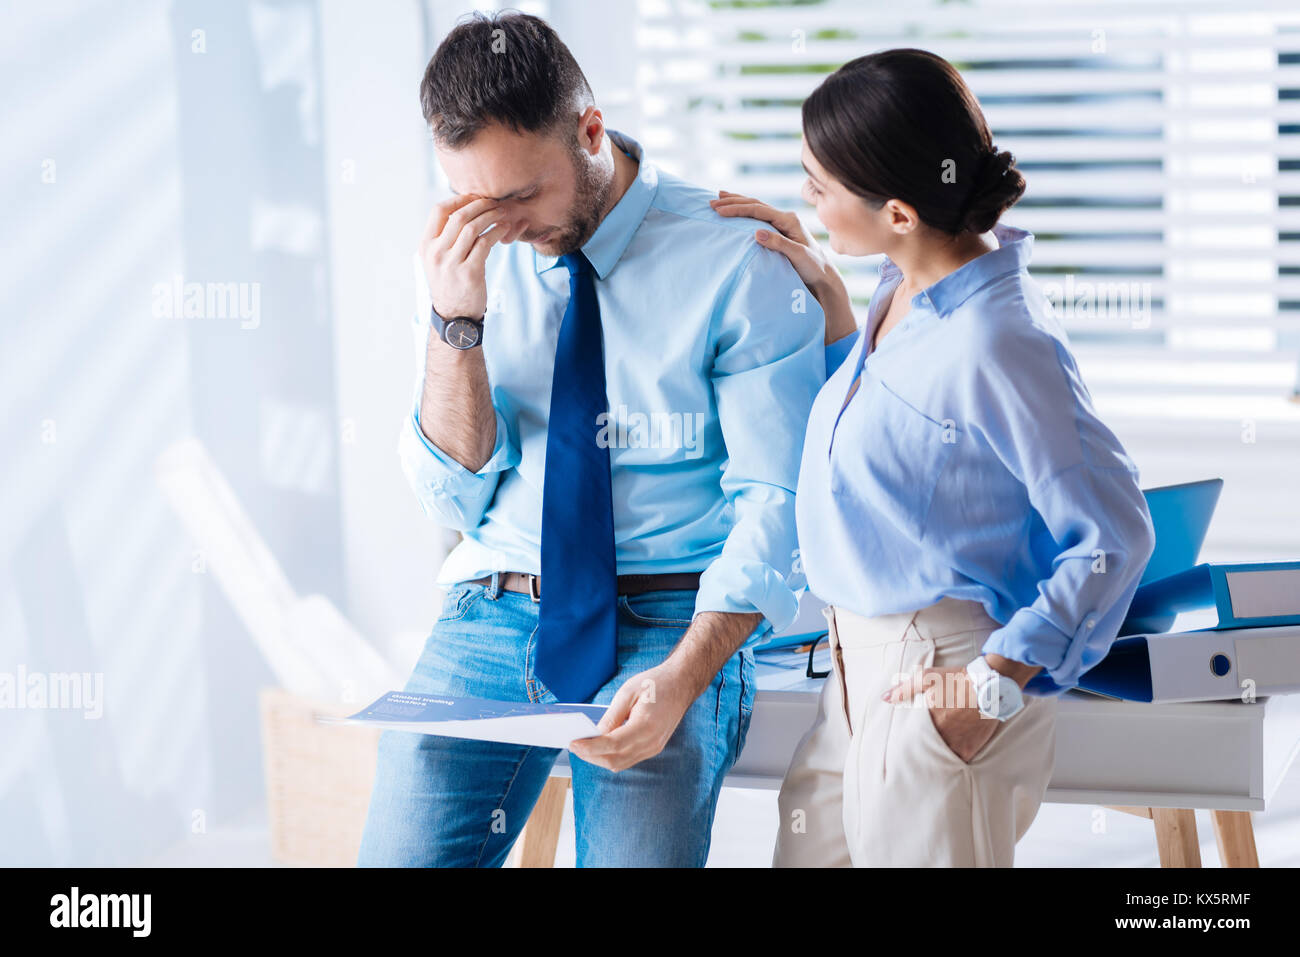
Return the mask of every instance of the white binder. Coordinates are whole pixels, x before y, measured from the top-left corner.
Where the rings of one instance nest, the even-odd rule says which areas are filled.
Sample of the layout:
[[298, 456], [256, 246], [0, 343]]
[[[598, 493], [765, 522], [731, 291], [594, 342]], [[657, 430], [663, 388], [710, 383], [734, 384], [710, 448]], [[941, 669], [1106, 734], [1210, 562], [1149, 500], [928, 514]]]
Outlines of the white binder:
[[1272, 695], [1300, 692], [1300, 625], [1193, 631], [1127, 636], [1117, 639], [1105, 660], [1080, 678], [1080, 688], [1130, 701], [1175, 702], [1242, 699], [1248, 701]]

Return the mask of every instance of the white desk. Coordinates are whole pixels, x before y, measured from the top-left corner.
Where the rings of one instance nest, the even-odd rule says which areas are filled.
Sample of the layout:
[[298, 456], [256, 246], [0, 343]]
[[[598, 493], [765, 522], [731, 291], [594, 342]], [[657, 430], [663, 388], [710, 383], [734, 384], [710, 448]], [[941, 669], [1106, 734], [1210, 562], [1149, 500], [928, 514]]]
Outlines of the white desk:
[[[1263, 811], [1300, 749], [1300, 694], [1262, 698], [1253, 703], [1227, 702], [1148, 704], [1113, 700], [1071, 690], [1062, 695], [1058, 706], [1055, 768], [1044, 800], [1054, 803], [1105, 805], [1153, 818], [1162, 863], [1168, 866], [1200, 866], [1193, 808], [1235, 812]], [[822, 679], [803, 679], [790, 690], [759, 690], [744, 751], [723, 785], [728, 787], [778, 789], [797, 743], [814, 719]], [[569, 771], [565, 751], [526, 830], [520, 860], [526, 865], [552, 861]], [[1215, 814], [1222, 857], [1245, 862], [1255, 855], [1249, 814]]]
[[[1252, 703], [1214, 702], [1157, 705], [1106, 699], [1071, 690], [1061, 696], [1058, 707], [1055, 767], [1045, 799], [1050, 803], [1136, 805], [1154, 807], [1263, 811], [1300, 748], [1300, 695], [1275, 696]], [[759, 691], [744, 751], [727, 779], [727, 787], [778, 788], [797, 743], [816, 715], [817, 690]]]

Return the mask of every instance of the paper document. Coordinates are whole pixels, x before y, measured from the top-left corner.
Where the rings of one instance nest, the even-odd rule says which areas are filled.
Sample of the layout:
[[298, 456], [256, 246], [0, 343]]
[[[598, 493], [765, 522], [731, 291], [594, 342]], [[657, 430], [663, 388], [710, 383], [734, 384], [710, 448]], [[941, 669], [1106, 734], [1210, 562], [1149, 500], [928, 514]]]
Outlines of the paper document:
[[573, 740], [596, 736], [596, 724], [607, 709], [606, 705], [514, 702], [466, 697], [438, 696], [394, 691], [384, 695], [359, 712], [346, 718], [320, 719], [329, 723], [347, 723], [400, 731], [563, 749]]

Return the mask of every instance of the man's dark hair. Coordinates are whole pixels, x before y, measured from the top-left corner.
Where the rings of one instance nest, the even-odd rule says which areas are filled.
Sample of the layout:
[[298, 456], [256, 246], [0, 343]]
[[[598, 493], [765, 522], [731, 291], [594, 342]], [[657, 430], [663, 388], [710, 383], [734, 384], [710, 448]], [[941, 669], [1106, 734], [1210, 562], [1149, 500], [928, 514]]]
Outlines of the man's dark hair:
[[477, 13], [459, 23], [444, 39], [428, 64], [420, 86], [422, 112], [437, 142], [453, 150], [464, 146], [487, 125], [497, 121], [517, 131], [542, 132], [593, 100], [590, 86], [572, 54], [552, 28], [540, 18], [516, 12], [489, 14]]

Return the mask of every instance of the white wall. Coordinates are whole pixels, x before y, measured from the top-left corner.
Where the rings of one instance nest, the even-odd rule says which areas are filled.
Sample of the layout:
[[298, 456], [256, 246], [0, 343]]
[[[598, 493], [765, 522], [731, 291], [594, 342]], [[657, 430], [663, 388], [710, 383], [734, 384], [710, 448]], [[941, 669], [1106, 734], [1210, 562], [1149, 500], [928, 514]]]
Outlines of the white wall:
[[395, 442], [403, 413], [409, 411], [414, 363], [409, 325], [414, 303], [412, 258], [432, 197], [428, 181], [428, 137], [418, 107], [418, 84], [429, 54], [417, 3], [358, 4], [344, 0], [324, 0], [320, 7], [328, 206], [340, 447], [341, 496], [347, 612], [355, 624], [378, 645], [405, 661], [431, 626], [439, 601], [433, 582], [450, 538], [425, 518], [399, 468]]

